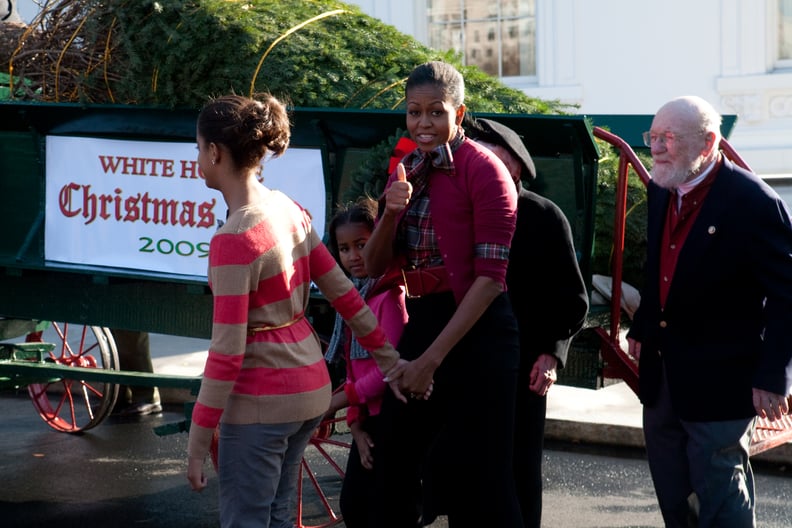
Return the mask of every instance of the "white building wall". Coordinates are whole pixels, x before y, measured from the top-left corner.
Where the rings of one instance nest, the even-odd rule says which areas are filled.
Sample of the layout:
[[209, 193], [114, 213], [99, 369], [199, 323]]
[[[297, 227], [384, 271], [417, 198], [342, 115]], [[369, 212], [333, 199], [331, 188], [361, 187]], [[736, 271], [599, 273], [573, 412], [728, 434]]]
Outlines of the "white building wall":
[[[396, 27], [400, 32], [414, 36], [424, 42], [426, 22], [425, 13], [425, 1], [417, 2], [406, 0], [357, 0], [345, 3], [359, 6], [363, 12]], [[418, 12], [420, 8], [420, 17], [416, 16]]]
[[[628, 0], [537, 0], [537, 79], [506, 82], [532, 96], [578, 104], [580, 113], [599, 114], [653, 114], [664, 102], [679, 95], [694, 94], [711, 101], [721, 113], [739, 115], [730, 141], [756, 172], [763, 175], [782, 174], [792, 175], [792, 71], [774, 71], [776, 0], [666, 0], [659, 2]], [[351, 0], [365, 11], [426, 43], [426, 0]], [[415, 24], [411, 30], [404, 17], [409, 3]]]

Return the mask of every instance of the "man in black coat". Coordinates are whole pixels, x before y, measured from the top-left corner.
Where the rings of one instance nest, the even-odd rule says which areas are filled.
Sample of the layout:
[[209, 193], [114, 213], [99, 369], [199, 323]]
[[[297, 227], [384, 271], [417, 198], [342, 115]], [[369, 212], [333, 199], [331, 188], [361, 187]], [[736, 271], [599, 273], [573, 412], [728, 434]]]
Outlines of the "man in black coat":
[[542, 503], [542, 464], [547, 392], [556, 380], [556, 370], [564, 366], [571, 340], [584, 324], [588, 309], [588, 296], [578, 263], [569, 222], [558, 206], [551, 201], [522, 187], [522, 181], [533, 181], [536, 176], [535, 165], [520, 137], [511, 129], [497, 122], [482, 118], [464, 126], [467, 136], [491, 148], [505, 164], [512, 175], [519, 190], [517, 224], [510, 251], [507, 275], [507, 287], [520, 330], [521, 361], [515, 419], [514, 474], [525, 527], [539, 527], [541, 523]]
[[652, 179], [648, 186], [647, 278], [628, 338], [631, 354], [639, 359], [639, 394], [644, 407], [644, 431], [648, 459], [660, 508], [667, 526], [687, 526], [689, 497], [694, 493], [699, 505], [699, 526], [736, 527], [755, 526], [755, 497], [748, 451], [757, 415], [777, 420], [789, 411], [787, 398], [792, 380], [792, 224], [787, 206], [771, 188], [755, 175], [734, 165], [719, 153], [721, 117], [708, 102], [690, 95], [670, 101], [660, 108], [644, 137], [653, 157]]

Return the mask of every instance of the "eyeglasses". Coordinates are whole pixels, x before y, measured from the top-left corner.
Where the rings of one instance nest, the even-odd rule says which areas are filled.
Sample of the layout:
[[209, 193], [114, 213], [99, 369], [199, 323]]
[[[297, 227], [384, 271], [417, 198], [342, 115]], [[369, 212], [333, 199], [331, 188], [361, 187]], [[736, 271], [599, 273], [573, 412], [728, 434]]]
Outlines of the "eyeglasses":
[[658, 142], [663, 146], [670, 144], [673, 144], [676, 139], [686, 136], [691, 134], [678, 134], [668, 131], [663, 133], [659, 133], [648, 131], [642, 133], [643, 142], [646, 146], [651, 148], [653, 143]]

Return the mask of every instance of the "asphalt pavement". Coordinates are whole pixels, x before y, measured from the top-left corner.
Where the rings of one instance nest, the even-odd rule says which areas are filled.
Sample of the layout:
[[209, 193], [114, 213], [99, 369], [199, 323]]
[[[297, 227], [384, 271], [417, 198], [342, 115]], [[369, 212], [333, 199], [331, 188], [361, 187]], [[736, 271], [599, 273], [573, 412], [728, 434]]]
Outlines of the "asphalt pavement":
[[[184, 477], [187, 434], [178, 433], [160, 437], [153, 433], [153, 427], [183, 420], [183, 403], [195, 398], [185, 391], [161, 389], [165, 410], [158, 415], [135, 418], [112, 416], [93, 430], [76, 436], [53, 431], [41, 421], [25, 393], [0, 393], [0, 408], [5, 420], [0, 435], [0, 473], [4, 490], [0, 502], [0, 526], [27, 528], [42, 526], [137, 528], [141, 527], [180, 526], [203, 528], [217, 525], [217, 482], [209, 467], [209, 488], [202, 494], [191, 493]], [[643, 450], [640, 403], [625, 383], [615, 383], [597, 390], [558, 385], [552, 388], [548, 399], [547, 446], [545, 453], [545, 512], [543, 525], [547, 528], [582, 527], [663, 526], [657, 510]], [[792, 508], [792, 460], [790, 444], [759, 455], [757, 486], [760, 527], [788, 527]], [[157, 335], [150, 336], [155, 373], [200, 376], [208, 348], [207, 340]], [[305, 455], [312, 472], [335, 509], [341, 481], [325, 457], [311, 446]], [[312, 489], [306, 489], [304, 525], [325, 525], [330, 518]], [[343, 446], [323, 445], [335, 462], [344, 467], [346, 451]], [[475, 432], [471, 433], [471, 456], [475, 456]], [[445, 519], [440, 519], [431, 528], [446, 528]], [[349, 440], [343, 435], [333, 435], [334, 442]]]
[[[633, 487], [643, 486], [644, 493], [639, 498], [635, 489], [627, 489], [629, 506], [619, 503], [622, 499], [618, 493], [608, 498], [592, 492], [589, 507], [599, 512], [588, 511], [589, 518], [597, 518], [599, 523], [605, 522], [602, 509], [606, 503], [614, 509], [613, 524], [597, 524], [597, 526], [662, 526], [645, 460], [642, 426], [642, 407], [636, 395], [626, 383], [610, 379], [603, 388], [591, 389], [558, 384], [553, 386], [548, 395], [547, 416], [545, 438], [549, 446], [570, 446], [574, 449], [604, 451], [623, 458], [638, 459], [636, 472], [642, 475], [643, 481]], [[201, 375], [209, 341], [153, 335], [152, 340], [152, 352], [155, 371], [170, 374]], [[792, 471], [792, 442], [753, 456], [755, 463], [783, 476]], [[587, 526], [585, 518], [569, 524], [568, 504], [563, 504], [563, 493], [561, 498], [553, 495], [547, 497], [551, 504], [561, 502], [563, 511], [560, 515], [555, 509], [547, 508], [543, 521], [546, 526]], [[774, 497], [761, 499], [769, 502], [781, 518], [792, 518], [792, 506], [786, 508], [790, 501], [776, 493]], [[191, 397], [183, 391], [166, 392], [162, 396], [174, 402]], [[623, 524], [625, 509], [633, 509], [632, 524]], [[431, 528], [445, 528], [448, 524], [441, 517]], [[579, 497], [575, 502], [581, 509], [588, 501]], [[609, 482], [608, 478], [593, 476], [598, 482]], [[619, 474], [620, 468], [603, 472]], [[764, 526], [773, 526], [768, 517], [764, 522]], [[556, 480], [569, 477], [558, 473]], [[778, 526], [792, 525], [783, 520]], [[546, 462], [546, 476], [551, 466]], [[573, 479], [579, 475], [573, 471]], [[788, 486], [792, 491], [792, 480]]]

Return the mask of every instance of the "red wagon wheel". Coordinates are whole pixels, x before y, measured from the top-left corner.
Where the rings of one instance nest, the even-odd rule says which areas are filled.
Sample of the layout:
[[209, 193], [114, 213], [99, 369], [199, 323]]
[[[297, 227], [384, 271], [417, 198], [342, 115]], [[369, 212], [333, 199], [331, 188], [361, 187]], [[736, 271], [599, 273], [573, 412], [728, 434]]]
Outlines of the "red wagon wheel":
[[[53, 428], [61, 432], [77, 433], [94, 427], [100, 423], [110, 414], [116, 401], [119, 389], [117, 384], [57, 378], [43, 383], [28, 384], [28, 391], [34, 406], [44, 421]], [[118, 356], [114, 341], [108, 329], [95, 326], [88, 326], [65, 323], [51, 323], [50, 327], [41, 332], [32, 333], [27, 336], [27, 342], [41, 342], [54, 343], [55, 347], [48, 358], [58, 365], [118, 370]]]

